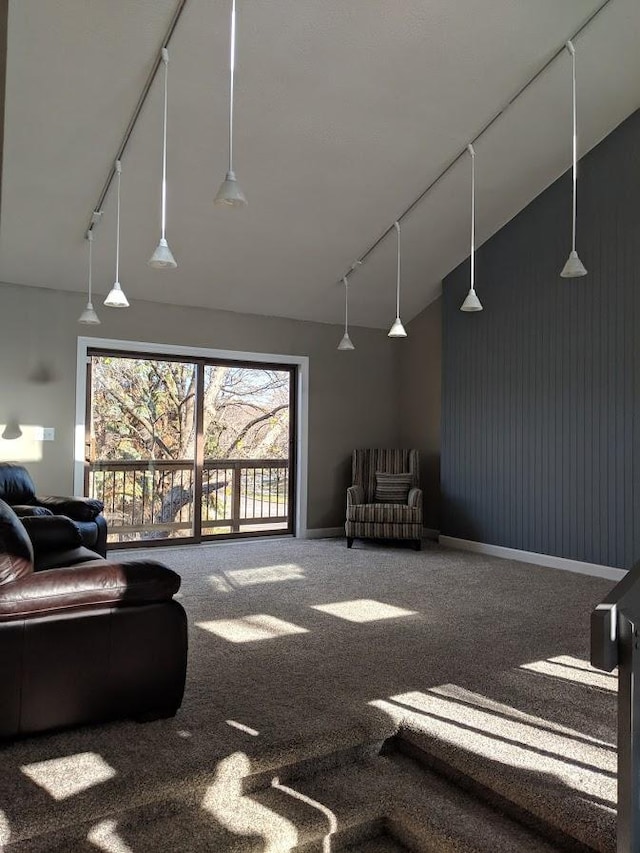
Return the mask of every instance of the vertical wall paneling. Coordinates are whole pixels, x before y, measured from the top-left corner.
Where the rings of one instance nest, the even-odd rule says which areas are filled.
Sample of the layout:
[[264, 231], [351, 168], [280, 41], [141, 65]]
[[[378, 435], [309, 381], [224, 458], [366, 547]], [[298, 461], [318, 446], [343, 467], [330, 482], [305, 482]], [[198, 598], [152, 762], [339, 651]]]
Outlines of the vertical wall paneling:
[[627, 569], [640, 557], [640, 408], [640, 114], [638, 110], [580, 162], [578, 197], [578, 251], [589, 273], [585, 278], [564, 280], [558, 276], [570, 248], [571, 176], [568, 171], [477, 251], [477, 290], [485, 310], [475, 315], [458, 311], [470, 281], [468, 260], [446, 278], [443, 287], [442, 534]]

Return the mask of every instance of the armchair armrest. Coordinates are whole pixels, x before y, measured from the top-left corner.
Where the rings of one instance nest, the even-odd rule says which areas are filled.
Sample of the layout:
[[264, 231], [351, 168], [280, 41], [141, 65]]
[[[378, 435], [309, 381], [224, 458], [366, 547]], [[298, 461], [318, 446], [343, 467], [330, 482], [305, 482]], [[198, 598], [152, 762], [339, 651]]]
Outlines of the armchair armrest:
[[64, 516], [55, 516], [50, 514], [43, 516], [28, 516], [20, 518], [32, 543], [36, 559], [41, 553], [53, 550], [73, 549], [82, 545], [82, 537], [76, 525], [68, 518]]
[[364, 504], [365, 500], [364, 491], [363, 487], [360, 485], [351, 485], [347, 490], [347, 506], [353, 505]]
[[409, 507], [418, 508], [423, 508], [423, 493], [421, 489], [417, 487], [414, 487], [410, 489], [407, 502]]
[[28, 575], [0, 589], [0, 621], [94, 607], [115, 607], [145, 604], [170, 600], [180, 587], [181, 577], [170, 569], [158, 563], [147, 561], [141, 561], [123, 564], [94, 561], [84, 564], [80, 567], [55, 569]]
[[34, 501], [36, 505], [50, 509], [55, 515], [64, 515], [76, 521], [93, 521], [104, 510], [104, 504], [101, 500], [79, 497], [45, 496], [47, 497], [36, 497]]

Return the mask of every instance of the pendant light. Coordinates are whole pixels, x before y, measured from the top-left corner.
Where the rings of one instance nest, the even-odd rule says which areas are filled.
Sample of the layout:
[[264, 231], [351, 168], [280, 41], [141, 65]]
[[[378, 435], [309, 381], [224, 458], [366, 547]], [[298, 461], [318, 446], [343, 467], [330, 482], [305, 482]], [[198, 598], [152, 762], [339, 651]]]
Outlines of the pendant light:
[[573, 186], [572, 203], [572, 247], [568, 258], [560, 274], [564, 278], [574, 278], [586, 275], [587, 271], [577, 254], [576, 247], [577, 192], [577, 115], [576, 92], [576, 69], [575, 48], [571, 40], [566, 42], [566, 46], [571, 56], [572, 64], [572, 125], [573, 129], [572, 152], [572, 182]]
[[93, 307], [92, 300], [92, 254], [94, 234], [92, 230], [88, 230], [86, 237], [89, 248], [89, 265], [88, 288], [88, 301], [86, 307], [78, 319], [79, 324], [96, 325], [102, 323]]
[[11, 418], [6, 424], [0, 437], [4, 440], [16, 440], [22, 437], [23, 433], [19, 423], [16, 418]]
[[344, 334], [337, 348], [338, 350], [345, 351], [355, 350], [355, 347], [350, 338], [348, 330], [348, 281], [346, 276], [344, 276], [343, 281], [345, 288], [345, 329]]
[[470, 263], [471, 267], [470, 288], [460, 310], [466, 312], [475, 312], [482, 311], [483, 307], [478, 298], [475, 289], [475, 151], [472, 144], [468, 144], [468, 149], [471, 159], [471, 240]]
[[398, 220], [394, 224], [397, 236], [397, 271], [396, 294], [396, 317], [388, 334], [388, 337], [395, 338], [407, 337], [407, 333], [400, 319], [400, 292], [401, 270], [401, 257], [400, 234], [400, 225]]
[[161, 53], [164, 66], [164, 100], [163, 123], [163, 144], [161, 210], [161, 237], [158, 245], [148, 262], [149, 267], [159, 269], [171, 269], [176, 268], [177, 264], [166, 240], [166, 203], [167, 181], [167, 116], [168, 94], [168, 65], [169, 59], [168, 50], [163, 47]]
[[115, 308], [125, 308], [129, 307], [129, 303], [121, 287], [119, 280], [120, 231], [120, 202], [121, 180], [121, 164], [120, 160], [115, 160], [115, 168], [117, 179], [117, 209], [116, 232], [116, 269], [115, 282], [110, 292], [104, 301], [104, 306]]
[[242, 207], [247, 204], [247, 200], [237, 181], [233, 166], [233, 118], [234, 96], [235, 48], [236, 22], [236, 0], [232, 0], [230, 38], [230, 63], [229, 116], [229, 164], [225, 179], [221, 185], [213, 203], [219, 206]]

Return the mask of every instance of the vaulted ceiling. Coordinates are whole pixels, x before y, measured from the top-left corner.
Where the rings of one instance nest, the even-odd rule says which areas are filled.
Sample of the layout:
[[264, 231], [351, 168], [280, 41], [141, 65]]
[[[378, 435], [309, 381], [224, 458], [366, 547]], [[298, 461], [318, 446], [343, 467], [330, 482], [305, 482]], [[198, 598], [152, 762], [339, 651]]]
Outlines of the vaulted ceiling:
[[[156, 272], [145, 265], [159, 237], [159, 186], [161, 159], [161, 78], [157, 78], [123, 160], [121, 283], [130, 298], [339, 323], [344, 299], [339, 278], [393, 220], [589, 16], [602, 0], [399, 0], [238, 0], [235, 167], [250, 205], [241, 211], [214, 208], [212, 201], [227, 166], [228, 0], [189, 0], [170, 45], [168, 237], [180, 268]], [[0, 282], [81, 291], [86, 287], [86, 225], [177, 3], [171, 0], [10, 0], [0, 234]], [[485, 240], [570, 165], [570, 65], [568, 53], [557, 59], [476, 144], [478, 237]], [[640, 5], [637, 0], [612, 0], [577, 40], [581, 152], [589, 149], [640, 105]], [[439, 293], [441, 279], [468, 254], [468, 161], [463, 157], [407, 220], [403, 229], [403, 319], [410, 320]], [[394, 313], [395, 243], [390, 235], [353, 276], [351, 312], [355, 324], [386, 327]], [[115, 199], [111, 192], [95, 236], [95, 288], [106, 294], [114, 277]]]

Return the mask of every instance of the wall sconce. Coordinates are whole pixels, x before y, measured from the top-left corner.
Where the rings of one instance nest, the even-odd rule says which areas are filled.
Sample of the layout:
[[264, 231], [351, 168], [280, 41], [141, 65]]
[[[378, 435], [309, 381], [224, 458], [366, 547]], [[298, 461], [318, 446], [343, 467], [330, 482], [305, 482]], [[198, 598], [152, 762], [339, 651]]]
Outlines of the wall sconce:
[[0, 438], [6, 440], [15, 440], [21, 438], [23, 434], [17, 419], [11, 418], [6, 424]]

